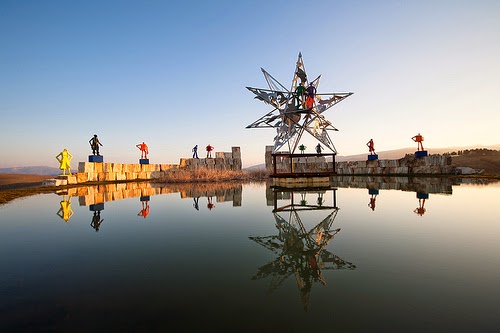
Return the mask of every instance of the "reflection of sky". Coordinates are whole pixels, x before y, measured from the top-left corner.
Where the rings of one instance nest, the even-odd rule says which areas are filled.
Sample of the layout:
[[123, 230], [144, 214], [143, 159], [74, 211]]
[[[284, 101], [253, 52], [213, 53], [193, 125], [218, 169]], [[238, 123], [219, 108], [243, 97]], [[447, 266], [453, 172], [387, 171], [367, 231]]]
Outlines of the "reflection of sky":
[[[270, 280], [251, 280], [258, 268], [276, 258], [275, 254], [252, 241], [247, 237], [278, 235], [271, 207], [266, 206], [265, 187], [243, 186], [242, 207], [233, 207], [232, 202], [214, 202], [216, 208], [207, 210], [207, 197], [199, 197], [200, 211], [193, 209], [193, 198], [181, 199], [179, 193], [151, 196], [149, 217], [145, 219], [136, 215], [142, 207], [139, 198], [107, 202], [101, 216], [104, 221], [98, 233], [90, 227], [92, 213], [88, 207], [79, 207], [77, 198], [72, 199], [75, 215], [66, 223], [56, 215], [61, 197], [54, 195], [43, 195], [17, 200], [0, 208], [0, 295], [10, 310], [33, 316], [41, 303], [47, 316], [67, 325], [69, 331], [72, 324], [89, 329], [98, 321], [105, 324], [113, 320], [145, 322], [153, 318], [161, 323], [197, 314], [199, 322], [208, 327], [223, 328], [238, 323], [247, 327], [322, 328], [325, 318], [331, 318], [336, 327], [367, 330], [377, 323], [378, 327], [404, 330], [409, 322], [414, 329], [500, 328], [495, 309], [499, 307], [500, 246], [498, 242], [500, 227], [496, 219], [498, 206], [499, 186], [454, 186], [452, 195], [430, 194], [425, 204], [427, 211], [422, 217], [412, 211], [419, 205], [415, 192], [380, 190], [375, 211], [367, 206], [370, 197], [366, 189], [337, 189], [337, 204], [340, 209], [332, 227], [342, 229], [327, 247], [328, 251], [356, 265], [356, 270], [323, 271], [327, 285], [313, 284], [308, 313], [304, 312], [293, 275], [272, 294], [266, 295]], [[311, 227], [325, 217], [329, 211], [301, 212], [305, 227]], [[306, 198], [313, 204], [317, 197], [315, 192]], [[325, 194], [326, 204], [331, 204], [331, 194]], [[197, 324], [183, 321], [186, 328]]]

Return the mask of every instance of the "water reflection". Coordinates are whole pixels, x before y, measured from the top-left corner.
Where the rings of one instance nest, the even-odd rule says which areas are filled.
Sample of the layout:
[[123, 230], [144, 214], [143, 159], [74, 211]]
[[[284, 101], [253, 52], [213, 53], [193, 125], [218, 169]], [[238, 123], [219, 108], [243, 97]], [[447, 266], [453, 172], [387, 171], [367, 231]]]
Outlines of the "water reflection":
[[100, 203], [98, 204], [93, 204], [89, 206], [89, 210], [93, 212], [92, 220], [91, 221], [90, 226], [97, 232], [98, 232], [101, 225], [104, 220], [102, 219], [101, 218], [101, 211], [104, 210], [104, 203]]
[[376, 198], [379, 194], [379, 190], [375, 189], [369, 189], [368, 193], [370, 196], [370, 200], [368, 204], [368, 207], [371, 208], [372, 211], [374, 211], [376, 206]]
[[[336, 204], [336, 188], [308, 188], [296, 189], [272, 188], [274, 210], [272, 212], [277, 230], [279, 235], [248, 237], [253, 241], [273, 252], [277, 257], [268, 263], [258, 268], [257, 272], [252, 278], [253, 280], [271, 278], [268, 294], [272, 293], [284, 283], [287, 278], [293, 275], [301, 295], [301, 299], [304, 310], [308, 310], [310, 293], [313, 285], [316, 282], [327, 285], [321, 270], [356, 269], [355, 265], [324, 249], [341, 229], [332, 227], [339, 210]], [[323, 218], [318, 222], [313, 222], [311, 227], [306, 227], [306, 222], [301, 214], [321, 211]], [[326, 205], [324, 196], [328, 193], [332, 198], [332, 205]], [[316, 196], [315, 204], [308, 203], [308, 194]], [[284, 205], [280, 205], [282, 200], [286, 201]], [[298, 194], [298, 202], [294, 202]]]
[[74, 213], [71, 207], [71, 196], [69, 195], [63, 195], [63, 200], [60, 201], [60, 207], [57, 213], [56, 214], [62, 219], [66, 222], [68, 222], [70, 218], [74, 215]]
[[429, 194], [427, 193], [418, 192], [417, 191], [416, 196], [418, 200], [418, 206], [414, 211], [417, 215], [422, 216], [425, 214], [426, 210], [424, 207], [425, 203], [425, 200], [429, 198]]
[[150, 196], [141, 196], [140, 199], [140, 203], [141, 201], [142, 208], [137, 215], [140, 216], [142, 216], [144, 219], [148, 217], [150, 210], [149, 202], [150, 200]]

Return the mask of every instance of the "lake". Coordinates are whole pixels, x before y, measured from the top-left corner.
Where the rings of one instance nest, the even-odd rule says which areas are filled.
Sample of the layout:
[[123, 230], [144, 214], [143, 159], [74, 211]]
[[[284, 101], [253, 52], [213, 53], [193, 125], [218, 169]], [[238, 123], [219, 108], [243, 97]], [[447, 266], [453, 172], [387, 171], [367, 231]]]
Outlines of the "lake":
[[201, 332], [212, 331], [251, 332], [359, 331], [420, 332], [500, 332], [500, 183], [476, 184], [423, 180], [414, 185], [396, 182], [390, 184], [377, 186], [339, 182], [336, 187], [288, 190], [271, 188], [264, 183], [172, 186], [119, 184], [76, 189], [69, 192], [39, 195], [16, 200], [0, 207], [0, 332]]

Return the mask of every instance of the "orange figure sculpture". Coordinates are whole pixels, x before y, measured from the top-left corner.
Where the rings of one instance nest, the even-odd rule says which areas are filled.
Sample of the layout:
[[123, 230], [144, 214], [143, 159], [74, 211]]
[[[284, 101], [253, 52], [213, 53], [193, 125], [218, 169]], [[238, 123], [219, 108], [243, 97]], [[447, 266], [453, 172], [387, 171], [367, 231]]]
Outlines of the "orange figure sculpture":
[[208, 144], [206, 148], [207, 154], [207, 158], [211, 158], [211, 153], [214, 148], [214, 147], [209, 144], [209, 146]]
[[141, 201], [142, 205], [142, 209], [138, 214], [138, 216], [142, 216], [143, 218], [147, 218], [148, 214], [149, 216], [150, 207], [148, 201]]
[[370, 155], [376, 155], [374, 147], [374, 144], [373, 139], [369, 139], [371, 140], [365, 145], [367, 145], [369, 149]]
[[142, 144], [137, 144], [136, 147], [141, 150], [141, 159], [147, 159], [147, 154], [149, 153], [148, 148], [148, 147], [143, 141]]
[[61, 174], [65, 175], [65, 171], [68, 170], [68, 174], [71, 175], [71, 168], [70, 163], [73, 157], [67, 150], [68, 149], [65, 149], [55, 157], [58, 161], [60, 164], [60, 165], [59, 169], [63, 171], [63, 173]]
[[376, 206], [376, 199], [377, 195], [375, 194], [373, 194], [370, 199], [370, 201], [368, 205], [368, 207], [372, 209], [372, 211], [374, 211]]
[[426, 209], [424, 207], [425, 203], [425, 199], [419, 199], [419, 207], [418, 207], [414, 210], [414, 214], [415, 213], [420, 216], [423, 216], [426, 211]]
[[412, 137], [412, 140], [416, 142], [417, 142], [417, 150], [420, 151], [424, 151], [423, 145], [422, 143], [424, 140], [423, 136], [419, 133], [416, 136]]

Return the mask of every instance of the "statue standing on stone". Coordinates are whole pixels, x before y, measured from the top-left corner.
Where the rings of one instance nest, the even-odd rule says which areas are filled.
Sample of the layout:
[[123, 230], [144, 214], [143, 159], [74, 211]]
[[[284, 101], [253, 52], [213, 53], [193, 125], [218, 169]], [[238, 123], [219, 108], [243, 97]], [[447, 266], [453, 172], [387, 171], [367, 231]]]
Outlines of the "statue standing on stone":
[[68, 175], [71, 175], [71, 168], [70, 163], [73, 157], [67, 150], [66, 148], [55, 157], [58, 161], [60, 164], [59, 168], [63, 173], [61, 174], [65, 175], [65, 171], [67, 170], [68, 171]]
[[99, 151], [99, 145], [102, 146], [103, 146], [100, 142], [96, 134], [94, 134], [94, 135], [89, 141], [89, 143], [91, 147], [93, 155], [95, 155], [100, 156]]
[[412, 140], [416, 142], [417, 142], [417, 150], [420, 151], [424, 151], [424, 148], [422, 143], [424, 140], [423, 136], [419, 133], [416, 136], [412, 137]]
[[148, 148], [148, 147], [143, 141], [142, 144], [137, 144], [136, 147], [141, 150], [141, 159], [147, 159], [147, 154], [149, 153]]
[[367, 145], [369, 149], [370, 155], [376, 155], [374, 147], [374, 144], [373, 139], [369, 139], [371, 140], [365, 145]]

